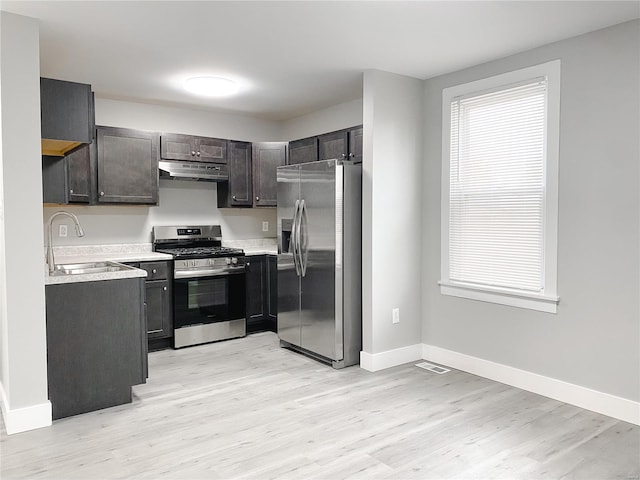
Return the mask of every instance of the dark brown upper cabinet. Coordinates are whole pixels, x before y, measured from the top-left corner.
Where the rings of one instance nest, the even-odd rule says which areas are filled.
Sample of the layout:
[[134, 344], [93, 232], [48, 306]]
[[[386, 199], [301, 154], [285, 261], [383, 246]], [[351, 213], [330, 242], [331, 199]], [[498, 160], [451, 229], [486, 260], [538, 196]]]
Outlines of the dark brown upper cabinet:
[[350, 159], [357, 162], [362, 162], [362, 150], [363, 130], [362, 125], [324, 134], [317, 136], [293, 141], [289, 142], [288, 165], [310, 162], [318, 160], [339, 159]]
[[154, 132], [141, 131], [121, 128], [107, 127], [97, 127], [97, 161], [98, 203], [154, 204], [158, 204], [158, 153], [159, 135]]
[[91, 204], [95, 196], [94, 179], [95, 179], [92, 152], [93, 144], [89, 144], [80, 147], [64, 157], [50, 156], [42, 156], [43, 203], [72, 204]]
[[276, 171], [277, 167], [282, 166], [286, 164], [287, 150], [287, 142], [262, 142], [260, 143], [253, 143], [252, 148], [253, 178], [253, 206], [260, 207], [273, 207], [277, 206], [277, 182]]
[[193, 161], [227, 164], [227, 140], [220, 139], [179, 134], [163, 133], [160, 140], [161, 146], [161, 158], [165, 160]]
[[249, 207], [253, 206], [252, 184], [252, 147], [251, 143], [246, 142], [228, 141], [228, 148], [229, 182], [219, 182], [217, 185], [218, 208], [237, 207]]
[[83, 144], [92, 143], [95, 124], [93, 95], [90, 85], [46, 78], [40, 78], [41, 127], [42, 149], [42, 155], [51, 156], [62, 156]]
[[357, 163], [362, 163], [363, 136], [363, 127], [359, 127], [355, 127], [348, 130], [348, 136], [349, 148], [348, 157]]
[[318, 137], [307, 138], [289, 142], [289, 147], [288, 164], [291, 165], [316, 161], [318, 160]]
[[319, 160], [334, 159], [346, 159], [348, 154], [348, 137], [347, 130], [340, 130], [340, 131], [324, 134], [319, 136]]

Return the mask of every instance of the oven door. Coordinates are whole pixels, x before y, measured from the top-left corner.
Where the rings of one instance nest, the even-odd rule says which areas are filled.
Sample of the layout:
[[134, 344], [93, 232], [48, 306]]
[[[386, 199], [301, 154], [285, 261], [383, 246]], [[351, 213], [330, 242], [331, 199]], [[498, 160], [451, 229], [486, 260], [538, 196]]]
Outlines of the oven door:
[[174, 281], [174, 324], [176, 348], [183, 346], [192, 345], [242, 336], [246, 335], [246, 323], [245, 272], [244, 268], [212, 275], [184, 277], [180, 272], [175, 272]]

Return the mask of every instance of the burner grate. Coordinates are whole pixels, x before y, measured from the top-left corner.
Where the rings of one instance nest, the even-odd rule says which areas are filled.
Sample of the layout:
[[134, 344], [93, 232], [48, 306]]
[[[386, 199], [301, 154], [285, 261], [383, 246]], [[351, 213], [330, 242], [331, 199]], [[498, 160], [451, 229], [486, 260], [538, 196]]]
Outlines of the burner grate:
[[199, 247], [195, 246], [193, 247], [161, 248], [155, 250], [158, 252], [171, 254], [176, 258], [213, 257], [235, 255], [244, 255], [244, 252], [240, 249], [225, 247], [213, 246]]

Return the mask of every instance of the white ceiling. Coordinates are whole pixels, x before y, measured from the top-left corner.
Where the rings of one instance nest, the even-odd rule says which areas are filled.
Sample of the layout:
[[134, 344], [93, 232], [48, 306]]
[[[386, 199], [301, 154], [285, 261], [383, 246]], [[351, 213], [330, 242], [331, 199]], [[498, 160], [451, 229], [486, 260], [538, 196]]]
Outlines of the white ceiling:
[[[460, 69], [538, 46], [640, 17], [640, 2], [594, 1], [413, 1], [358, 1], [352, 2], [330, 1], [193, 1], [2, 1], [0, 9], [40, 19], [41, 76], [91, 83], [98, 96], [242, 113], [265, 119], [283, 120], [362, 96], [362, 71], [377, 69], [424, 79]], [[235, 97], [223, 99], [201, 99], [182, 90], [181, 81], [187, 76], [207, 74], [230, 77], [240, 82], [241, 90]]]

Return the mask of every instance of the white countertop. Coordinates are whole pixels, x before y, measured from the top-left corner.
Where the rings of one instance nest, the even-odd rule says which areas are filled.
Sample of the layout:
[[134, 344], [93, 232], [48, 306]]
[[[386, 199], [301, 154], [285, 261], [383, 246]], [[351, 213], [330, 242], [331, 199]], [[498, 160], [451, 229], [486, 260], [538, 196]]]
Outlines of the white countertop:
[[[45, 286], [50, 285], [74, 283], [112, 280], [130, 278], [147, 277], [147, 272], [141, 269], [135, 268], [114, 272], [95, 273], [85, 274], [63, 275], [58, 275], [50, 276], [47, 265], [45, 263]], [[87, 263], [85, 262], [75, 262], [78, 263]]]
[[160, 253], [148, 251], [150, 252], [144, 252], [126, 253], [122, 252], [85, 254], [81, 255], [77, 254], [73, 255], [56, 255], [55, 258], [56, 264], [83, 263], [89, 262], [110, 261], [125, 263], [148, 261], [162, 261], [171, 260], [174, 258], [169, 254]]
[[[119, 244], [114, 245], [61, 246], [54, 247], [55, 261], [57, 265], [108, 261], [122, 263], [131, 263], [147, 261], [163, 261], [172, 260], [172, 256], [168, 254], [153, 252], [151, 244]], [[116, 272], [50, 276], [45, 264], [45, 285], [108, 280], [124, 278], [146, 277], [146, 271], [139, 269], [127, 270]], [[222, 245], [244, 249], [245, 255], [277, 255], [277, 244], [276, 239], [262, 239], [234, 240], [222, 243]]]
[[241, 248], [245, 253], [245, 255], [277, 255], [277, 238], [260, 238], [258, 239], [233, 240], [223, 241], [223, 246], [237, 248]]
[[[54, 247], [55, 261], [56, 265], [86, 263], [108, 261], [120, 263], [130, 263], [146, 261], [160, 261], [173, 260], [171, 255], [151, 251], [151, 243], [124, 245], [100, 245], [69, 247]], [[110, 280], [126, 278], [146, 277], [146, 272], [141, 269], [131, 269], [115, 272], [50, 276], [45, 263], [45, 285], [84, 282]]]
[[251, 256], [252, 255], [277, 255], [277, 246], [271, 247], [254, 247], [244, 248], [245, 255]]

